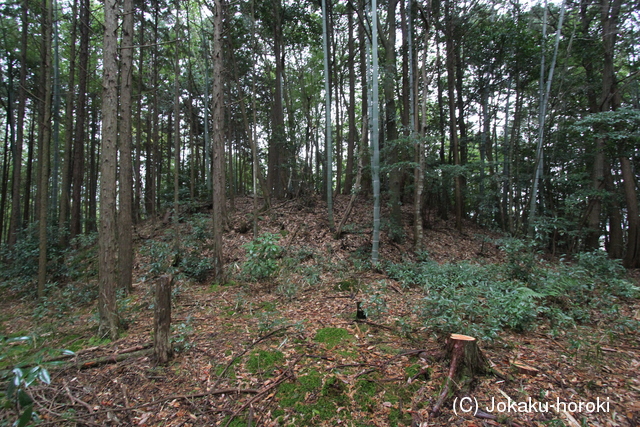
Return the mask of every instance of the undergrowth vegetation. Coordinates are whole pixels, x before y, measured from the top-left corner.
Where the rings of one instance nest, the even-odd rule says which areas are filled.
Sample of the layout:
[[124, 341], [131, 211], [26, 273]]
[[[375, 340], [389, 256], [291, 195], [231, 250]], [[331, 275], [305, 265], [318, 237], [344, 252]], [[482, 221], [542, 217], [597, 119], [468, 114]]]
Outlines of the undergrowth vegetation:
[[513, 239], [508, 239], [500, 242], [508, 260], [503, 264], [480, 264], [468, 262], [439, 264], [427, 259], [422, 261], [387, 265], [386, 269], [389, 276], [399, 281], [403, 286], [421, 288], [424, 295], [415, 308], [420, 314], [425, 326], [437, 334], [464, 333], [486, 340], [495, 339], [502, 330], [508, 329], [519, 332], [531, 330], [543, 320], [548, 320], [555, 333], [563, 328], [603, 321], [616, 329], [623, 330], [640, 326], [636, 320], [619, 315], [620, 302], [639, 296], [639, 289], [626, 279], [626, 272], [619, 262], [609, 259], [604, 252], [599, 251], [577, 254], [573, 260], [562, 260], [557, 264], [545, 264], [532, 245]]
[[[330, 424], [369, 425], [371, 412], [391, 426], [412, 423], [407, 408], [431, 373], [413, 355], [403, 356], [400, 349], [408, 345], [424, 346], [426, 332], [442, 338], [453, 332], [471, 335], [486, 342], [498, 339], [503, 331], [525, 332], [536, 330], [552, 334], [565, 334], [565, 354], [578, 360], [602, 359], [602, 337], [637, 330], [640, 324], [629, 312], [629, 302], [640, 294], [621, 265], [599, 251], [578, 254], [549, 263], [534, 242], [508, 238], [496, 242], [502, 251], [502, 263], [455, 262], [439, 264], [423, 251], [406, 262], [384, 264], [384, 274], [370, 267], [370, 247], [362, 243], [339, 255], [329, 244], [315, 244], [287, 237], [287, 232], [265, 233], [241, 246], [229, 268], [228, 283], [211, 283], [210, 215], [196, 214], [140, 243], [137, 254], [136, 291], [130, 296], [118, 291], [118, 306], [123, 323], [134, 325], [144, 318], [152, 318], [153, 284], [159, 275], [172, 274], [176, 283], [172, 295], [179, 315], [172, 325], [172, 344], [177, 360], [205, 349], [211, 339], [202, 339], [207, 322], [215, 323], [222, 342], [247, 339], [246, 352], [235, 353], [232, 345], [225, 349], [225, 356], [233, 357], [212, 368], [218, 380], [234, 388], [249, 380], [273, 384], [278, 406], [271, 414], [283, 425], [313, 425]], [[47, 359], [60, 353], [59, 347], [75, 351], [109, 344], [87, 336], [95, 332], [96, 309], [88, 309], [97, 299], [97, 254], [96, 235], [77, 237], [64, 249], [52, 238], [51, 280], [42, 299], [30, 306], [33, 328], [19, 332], [0, 329], [0, 406], [8, 415], [0, 417], [0, 425], [23, 425], [36, 419], [39, 400], [33, 388], [50, 380]], [[34, 296], [38, 248], [35, 236], [0, 254], [0, 288], [26, 301]], [[377, 363], [383, 360], [396, 362], [395, 381], [389, 381]], [[245, 425], [249, 422], [240, 414], [233, 421], [229, 425]], [[295, 369], [296, 379], [285, 379], [286, 369]], [[482, 234], [481, 254], [491, 240]], [[365, 314], [360, 323], [353, 324], [357, 311]], [[255, 334], [273, 341], [251, 340]], [[609, 335], [601, 334], [603, 326]]]

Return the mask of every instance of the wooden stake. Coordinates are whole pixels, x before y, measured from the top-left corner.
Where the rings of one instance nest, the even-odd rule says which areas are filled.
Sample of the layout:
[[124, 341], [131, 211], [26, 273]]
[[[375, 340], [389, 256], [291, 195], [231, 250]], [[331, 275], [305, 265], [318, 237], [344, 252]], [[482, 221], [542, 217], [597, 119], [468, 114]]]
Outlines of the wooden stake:
[[172, 355], [172, 350], [170, 340], [171, 312], [171, 292], [173, 281], [173, 277], [168, 275], [164, 275], [159, 278], [156, 287], [154, 333], [154, 355], [158, 364], [166, 364]]

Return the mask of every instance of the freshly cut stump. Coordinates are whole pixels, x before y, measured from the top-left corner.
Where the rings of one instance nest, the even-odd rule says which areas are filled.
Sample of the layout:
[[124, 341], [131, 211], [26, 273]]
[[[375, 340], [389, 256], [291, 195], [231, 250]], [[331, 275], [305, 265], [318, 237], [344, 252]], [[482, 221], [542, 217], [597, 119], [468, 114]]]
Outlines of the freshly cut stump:
[[171, 314], [171, 291], [173, 280], [173, 276], [163, 275], [157, 280], [156, 287], [154, 321], [154, 355], [157, 363], [161, 365], [166, 364], [172, 355], [172, 350], [170, 340]]
[[452, 334], [447, 341], [446, 353], [447, 358], [451, 360], [449, 371], [442, 391], [438, 399], [431, 412], [431, 416], [436, 416], [447, 398], [451, 390], [451, 384], [457, 384], [459, 378], [464, 374], [472, 379], [477, 375], [487, 372], [487, 368], [488, 364], [485, 357], [478, 348], [477, 341], [474, 337], [458, 334]]

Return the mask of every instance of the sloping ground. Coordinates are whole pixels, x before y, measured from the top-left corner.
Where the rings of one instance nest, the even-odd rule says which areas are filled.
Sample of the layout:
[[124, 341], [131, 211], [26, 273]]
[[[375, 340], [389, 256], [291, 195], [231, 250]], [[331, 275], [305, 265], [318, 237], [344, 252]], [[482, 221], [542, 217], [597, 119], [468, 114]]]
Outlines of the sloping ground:
[[[525, 333], [502, 332], [497, 340], [479, 343], [494, 372], [476, 378], [447, 401], [437, 418], [429, 415], [448, 373], [448, 361], [442, 358], [444, 345], [424, 326], [424, 292], [418, 287], [407, 287], [370, 268], [367, 262], [370, 249], [370, 203], [362, 200], [341, 240], [335, 240], [329, 232], [323, 203], [312, 199], [305, 207], [297, 201], [282, 202], [260, 218], [260, 231], [280, 235], [279, 245], [285, 249], [280, 259], [291, 259], [273, 279], [254, 282], [240, 280], [245, 258], [244, 246], [253, 236], [245, 230], [251, 200], [237, 199], [237, 213], [230, 216], [230, 230], [225, 236], [227, 263], [234, 280], [228, 286], [177, 278], [174, 293], [173, 331], [175, 356], [167, 366], [155, 366], [148, 349], [153, 329], [152, 289], [155, 277], [168, 269], [164, 260], [174, 256], [148, 248], [161, 247], [179, 234], [185, 258], [191, 249], [206, 259], [206, 251], [188, 236], [200, 234], [203, 221], [185, 221], [175, 230], [169, 222], [147, 223], [137, 231], [142, 252], [137, 256], [134, 294], [119, 301], [128, 329], [117, 342], [104, 342], [91, 337], [96, 328], [94, 307], [42, 311], [26, 300], [2, 301], [2, 335], [36, 335], [36, 341], [5, 343], [5, 366], [15, 364], [39, 348], [71, 348], [77, 356], [62, 359], [63, 365], [49, 366], [51, 385], [33, 384], [28, 389], [43, 425], [251, 426], [302, 425], [333, 426], [387, 426], [398, 425], [451, 426], [549, 426], [640, 426], [640, 340], [636, 332], [623, 333], [601, 323], [561, 330], [545, 323]], [[483, 263], [505, 260], [485, 231], [465, 223], [465, 234], [457, 233], [450, 224], [441, 221], [425, 232], [425, 249], [433, 261], [476, 260]], [[403, 246], [389, 243], [383, 234], [381, 258], [397, 262], [413, 258], [409, 238]], [[639, 300], [631, 300], [619, 308], [620, 315], [640, 321]], [[12, 407], [0, 414], [0, 425], [10, 425], [19, 416]], [[367, 302], [369, 319], [356, 321], [356, 302]], [[336, 221], [346, 206], [347, 198], [337, 197]], [[517, 363], [533, 367], [535, 372], [516, 368]]]

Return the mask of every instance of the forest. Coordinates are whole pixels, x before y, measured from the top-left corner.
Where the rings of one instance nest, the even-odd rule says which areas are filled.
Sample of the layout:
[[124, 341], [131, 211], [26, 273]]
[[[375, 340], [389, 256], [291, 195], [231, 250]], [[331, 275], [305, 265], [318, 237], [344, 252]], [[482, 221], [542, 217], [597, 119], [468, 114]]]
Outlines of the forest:
[[640, 286], [640, 208], [638, 197], [640, 153], [640, 0], [459, 0], [151, 0], [5, 0], [0, 8], [0, 425], [325, 426], [640, 426]]

